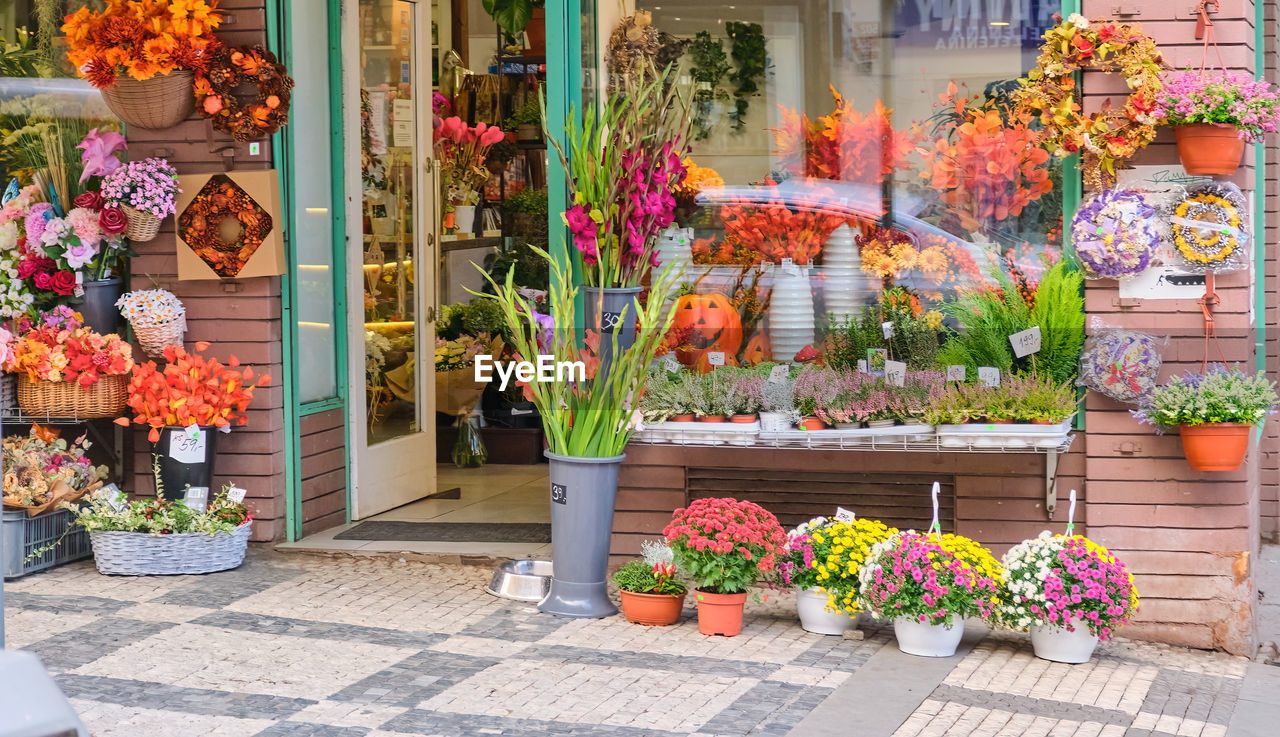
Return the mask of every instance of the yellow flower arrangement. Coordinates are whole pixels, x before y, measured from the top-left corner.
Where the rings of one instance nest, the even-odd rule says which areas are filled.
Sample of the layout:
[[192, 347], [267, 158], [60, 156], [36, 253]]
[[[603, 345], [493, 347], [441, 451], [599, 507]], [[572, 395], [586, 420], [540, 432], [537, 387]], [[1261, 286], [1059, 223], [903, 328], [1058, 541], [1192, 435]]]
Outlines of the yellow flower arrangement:
[[879, 521], [867, 519], [857, 519], [852, 522], [836, 522], [812, 533], [815, 549], [821, 551], [826, 548], [825, 555], [815, 556], [810, 566], [816, 570], [819, 586], [829, 593], [828, 609], [855, 614], [861, 611], [856, 603], [858, 591], [858, 574], [862, 564], [870, 553], [873, 546], [887, 539], [898, 531]]

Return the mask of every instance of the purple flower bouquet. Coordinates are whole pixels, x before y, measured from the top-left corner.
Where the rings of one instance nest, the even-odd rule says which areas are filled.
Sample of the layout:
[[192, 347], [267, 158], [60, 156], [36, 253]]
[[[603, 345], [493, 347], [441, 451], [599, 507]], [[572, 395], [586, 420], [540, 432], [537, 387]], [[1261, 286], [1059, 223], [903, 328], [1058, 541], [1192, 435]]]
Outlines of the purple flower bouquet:
[[1132, 190], [1114, 189], [1094, 194], [1086, 200], [1074, 216], [1071, 226], [1072, 243], [1086, 279], [1129, 279], [1148, 267], [1160, 242], [1160, 237], [1156, 222], [1156, 210], [1141, 193]]

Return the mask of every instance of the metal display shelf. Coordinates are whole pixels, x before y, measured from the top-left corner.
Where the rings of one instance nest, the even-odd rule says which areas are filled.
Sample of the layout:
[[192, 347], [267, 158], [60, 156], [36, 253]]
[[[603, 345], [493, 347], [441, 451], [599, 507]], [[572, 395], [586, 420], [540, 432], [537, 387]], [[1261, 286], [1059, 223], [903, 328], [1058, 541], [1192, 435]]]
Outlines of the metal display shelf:
[[0, 413], [0, 425], [26, 425], [37, 424], [53, 426], [84, 426], [88, 435], [95, 445], [106, 453], [115, 479], [120, 480], [124, 478], [126, 457], [125, 444], [125, 436], [126, 428], [114, 423], [114, 418], [84, 418], [24, 413], [15, 408], [5, 407]]

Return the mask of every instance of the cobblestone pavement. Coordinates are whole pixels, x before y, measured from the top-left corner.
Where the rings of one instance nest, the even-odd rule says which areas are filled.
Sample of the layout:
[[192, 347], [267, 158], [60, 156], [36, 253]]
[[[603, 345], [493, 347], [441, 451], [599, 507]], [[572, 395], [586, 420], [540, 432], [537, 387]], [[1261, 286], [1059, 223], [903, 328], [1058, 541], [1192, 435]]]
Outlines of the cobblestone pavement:
[[[7, 645], [35, 652], [43, 659], [96, 737], [173, 737], [203, 734], [221, 737], [367, 737], [487, 735], [615, 737], [784, 737], [892, 639], [888, 628], [871, 627], [860, 640], [807, 634], [798, 627], [791, 596], [775, 594], [750, 604], [742, 636], [707, 638], [698, 633], [690, 599], [684, 621], [672, 628], [645, 628], [621, 619], [561, 620], [483, 593], [490, 568], [361, 557], [286, 556], [256, 549], [241, 570], [199, 577], [101, 577], [87, 561], [7, 584]], [[1067, 666], [1034, 659], [1024, 636], [989, 635], [964, 657], [896, 732], [895, 737], [950, 735], [1224, 735], [1248, 661], [1227, 656], [1123, 641], [1106, 644], [1091, 664]], [[867, 709], [902, 694], [857, 694]]]

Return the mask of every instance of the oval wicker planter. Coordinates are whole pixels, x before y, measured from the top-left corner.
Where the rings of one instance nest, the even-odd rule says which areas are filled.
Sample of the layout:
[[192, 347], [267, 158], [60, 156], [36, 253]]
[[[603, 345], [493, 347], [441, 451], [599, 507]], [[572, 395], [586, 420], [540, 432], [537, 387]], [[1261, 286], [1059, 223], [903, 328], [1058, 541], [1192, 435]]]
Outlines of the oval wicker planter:
[[158, 75], [149, 80], [139, 81], [125, 75], [119, 78], [113, 86], [100, 91], [106, 105], [119, 119], [130, 125], [155, 130], [173, 127], [191, 115], [195, 107], [193, 87], [194, 74], [188, 70], [175, 70], [166, 75]]
[[109, 575], [181, 575], [209, 573], [236, 568], [243, 562], [251, 529], [251, 521], [246, 521], [229, 534], [217, 534], [189, 533], [157, 536], [138, 532], [101, 531], [91, 532], [90, 536], [98, 572]]
[[154, 214], [136, 209], [128, 205], [121, 205], [126, 217], [127, 225], [125, 235], [129, 240], [137, 242], [146, 242], [152, 240], [158, 235], [162, 220]]
[[94, 384], [87, 388], [75, 383], [64, 382], [32, 381], [24, 373], [18, 376], [17, 396], [19, 408], [25, 415], [81, 419], [114, 418], [119, 416], [125, 411], [129, 376], [103, 376]]

